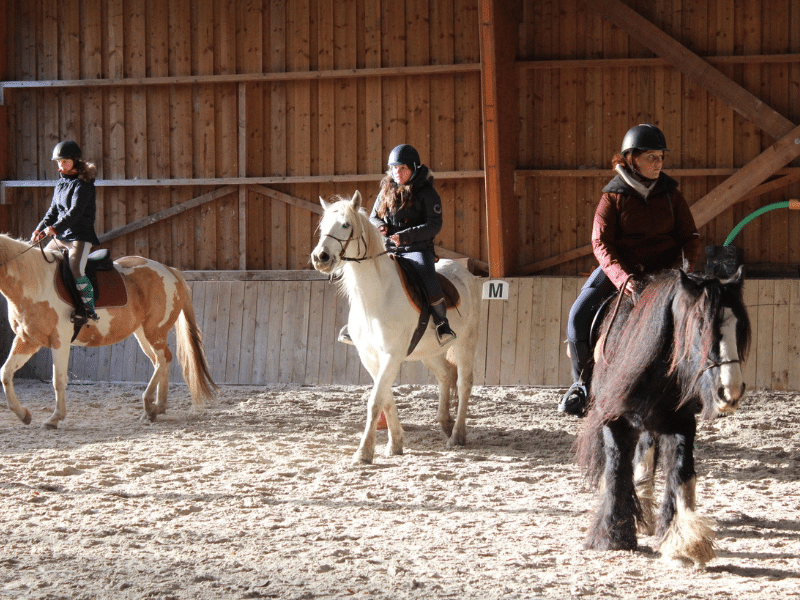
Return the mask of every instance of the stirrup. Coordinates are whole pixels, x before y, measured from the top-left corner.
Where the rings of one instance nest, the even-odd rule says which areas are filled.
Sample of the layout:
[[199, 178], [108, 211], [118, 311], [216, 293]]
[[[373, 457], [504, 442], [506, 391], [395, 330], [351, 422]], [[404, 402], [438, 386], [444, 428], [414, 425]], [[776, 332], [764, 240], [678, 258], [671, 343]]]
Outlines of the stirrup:
[[588, 394], [587, 387], [584, 383], [575, 381], [563, 396], [558, 406], [558, 411], [581, 418], [586, 415]]
[[337, 341], [345, 344], [354, 345], [354, 343], [348, 331], [348, 326], [346, 323], [341, 329], [337, 337]]
[[442, 323], [436, 327], [436, 332], [437, 340], [440, 346], [443, 346], [456, 339], [456, 334], [452, 331], [447, 323]]

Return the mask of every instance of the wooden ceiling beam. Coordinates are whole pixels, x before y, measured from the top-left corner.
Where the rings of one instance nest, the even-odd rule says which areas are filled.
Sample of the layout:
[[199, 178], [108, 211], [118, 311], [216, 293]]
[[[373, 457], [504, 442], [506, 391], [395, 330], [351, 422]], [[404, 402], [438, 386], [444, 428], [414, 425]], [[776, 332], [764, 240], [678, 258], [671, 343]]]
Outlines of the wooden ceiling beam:
[[789, 120], [680, 43], [619, 0], [583, 0], [587, 6], [610, 21], [640, 43], [654, 52], [687, 77], [724, 102], [738, 113], [775, 139], [780, 139], [792, 130], [796, 126]]

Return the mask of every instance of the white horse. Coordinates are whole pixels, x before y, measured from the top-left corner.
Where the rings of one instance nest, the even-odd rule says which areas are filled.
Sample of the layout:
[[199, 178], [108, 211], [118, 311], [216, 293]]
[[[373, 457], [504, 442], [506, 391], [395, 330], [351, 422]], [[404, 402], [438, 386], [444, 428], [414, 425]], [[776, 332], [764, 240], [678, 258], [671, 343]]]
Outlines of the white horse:
[[[377, 421], [382, 410], [387, 416], [388, 438], [385, 456], [403, 454], [403, 434], [392, 392], [392, 387], [404, 360], [421, 360], [435, 375], [439, 383], [438, 420], [448, 438], [447, 447], [466, 444], [465, 423], [472, 386], [480, 316], [480, 281], [465, 268], [452, 260], [438, 260], [436, 270], [454, 283], [460, 295], [460, 305], [448, 311], [448, 321], [458, 337], [443, 347], [438, 342], [431, 323], [411, 355], [406, 355], [420, 316], [406, 295], [394, 260], [385, 252], [381, 235], [361, 206], [361, 195], [357, 190], [351, 199], [340, 198], [331, 204], [320, 198], [324, 212], [319, 228], [321, 239], [311, 255], [313, 266], [320, 272], [338, 276], [350, 303], [348, 329], [363, 364], [373, 378], [374, 383], [367, 406], [367, 423], [358, 449], [353, 458], [353, 463], [371, 464], [374, 454]], [[456, 390], [457, 379], [458, 406], [455, 424], [450, 413], [450, 393]]]

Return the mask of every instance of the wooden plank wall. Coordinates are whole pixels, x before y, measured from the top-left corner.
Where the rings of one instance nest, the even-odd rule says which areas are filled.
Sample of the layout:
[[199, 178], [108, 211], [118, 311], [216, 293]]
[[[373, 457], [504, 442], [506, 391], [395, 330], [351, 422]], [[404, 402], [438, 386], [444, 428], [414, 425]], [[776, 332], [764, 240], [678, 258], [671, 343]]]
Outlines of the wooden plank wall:
[[[669, 145], [664, 171], [676, 177], [690, 205], [731, 175], [731, 169], [743, 166], [775, 141], [717, 99], [654, 55], [615, 26], [585, 7], [583, 0], [559, 0], [551, 2], [523, 2], [518, 58], [526, 64], [520, 71], [521, 140], [519, 169], [535, 170], [535, 175], [516, 178], [522, 206], [520, 225], [520, 265], [530, 264], [589, 244], [593, 214], [603, 186], [611, 178], [610, 162], [628, 128], [642, 122], [655, 123], [663, 129]], [[630, 7], [699, 56], [706, 57], [726, 75], [794, 123], [800, 123], [800, 22], [796, 0], [777, 0], [752, 2], [685, 0], [623, 0]], [[748, 225], [734, 242], [743, 248], [748, 263], [800, 264], [800, 211], [777, 210], [772, 211]], [[750, 198], [723, 213], [700, 230], [704, 245], [721, 245], [736, 224], [759, 207], [800, 196], [800, 185], [794, 184], [779, 191]], [[597, 264], [590, 255], [543, 271], [550, 274], [573, 275], [589, 272]], [[714, 174], [713, 169], [728, 169], [724, 175]], [[799, 162], [789, 165], [797, 171]]]
[[[278, 383], [312, 385], [372, 383], [354, 348], [336, 342], [336, 335], [347, 318], [348, 304], [326, 280], [300, 281], [190, 281], [196, 314], [203, 333], [212, 374], [217, 383], [262, 385]], [[475, 374], [475, 385], [508, 385], [567, 386], [571, 381], [569, 362], [564, 351], [565, 325], [569, 310], [585, 279], [576, 277], [509, 278], [510, 299], [484, 302]], [[752, 323], [753, 341], [749, 360], [745, 364], [746, 380], [751, 388], [800, 391], [800, 280], [749, 280], [745, 282], [745, 299]], [[70, 364], [70, 380], [147, 382], [153, 370], [133, 337], [109, 348], [73, 348]], [[435, 379], [421, 363], [405, 363], [396, 383], [435, 384]], [[39, 351], [22, 375], [47, 379], [52, 375], [49, 351]], [[171, 369], [170, 381], [183, 382], [176, 362]]]
[[[317, 204], [319, 196], [350, 195], [359, 187], [367, 199], [373, 199], [389, 152], [398, 143], [412, 143], [435, 173], [474, 171], [473, 176], [437, 180], [447, 224], [437, 243], [485, 262], [488, 258], [482, 220], [485, 210], [481, 164], [481, 116], [477, 0], [415, 0], [407, 3], [355, 0], [259, 0], [211, 2], [206, 0], [111, 0], [64, 3], [57, 0], [7, 0], [7, 21], [15, 33], [5, 37], [8, 80], [15, 82], [51, 82], [50, 86], [5, 88], [3, 101], [9, 118], [10, 180], [55, 180], [56, 170], [49, 159], [53, 146], [62, 138], [78, 139], [87, 159], [97, 162], [100, 180], [125, 180], [126, 186], [98, 187], [98, 233], [105, 232], [222, 187], [213, 180], [223, 178], [291, 177], [296, 182], [273, 185], [280, 192]], [[139, 254], [181, 269], [214, 270], [307, 269], [318, 217], [304, 208], [279, 201], [242, 184], [221, 198], [106, 243], [115, 256]], [[27, 238], [48, 207], [52, 191], [45, 187], [7, 187], [9, 233]], [[442, 67], [434, 74], [377, 73], [353, 76], [356, 69], [402, 69], [408, 67]], [[197, 179], [205, 185], [136, 186], [136, 180]], [[141, 85], [95, 85], [87, 80], [141, 80]], [[286, 80], [263, 79], [262, 74], [302, 75]], [[163, 77], [185, 78], [174, 84], [148, 82]], [[342, 77], [316, 77], [317, 72], [343, 71]], [[62, 81], [80, 82], [64, 88]]]

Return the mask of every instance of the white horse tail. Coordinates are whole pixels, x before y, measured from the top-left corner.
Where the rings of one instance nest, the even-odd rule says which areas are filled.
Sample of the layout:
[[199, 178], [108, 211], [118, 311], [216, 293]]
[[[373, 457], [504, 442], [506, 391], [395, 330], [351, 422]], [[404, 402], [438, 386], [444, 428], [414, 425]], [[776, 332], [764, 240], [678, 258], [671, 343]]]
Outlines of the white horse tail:
[[205, 407], [207, 401], [213, 400], [219, 388], [212, 379], [203, 344], [201, 331], [197, 325], [193, 308], [190, 289], [181, 273], [177, 270], [169, 267], [179, 281], [185, 300], [181, 312], [175, 325], [177, 346], [177, 356], [181, 366], [184, 378], [189, 388], [192, 404], [195, 409], [201, 409]]

